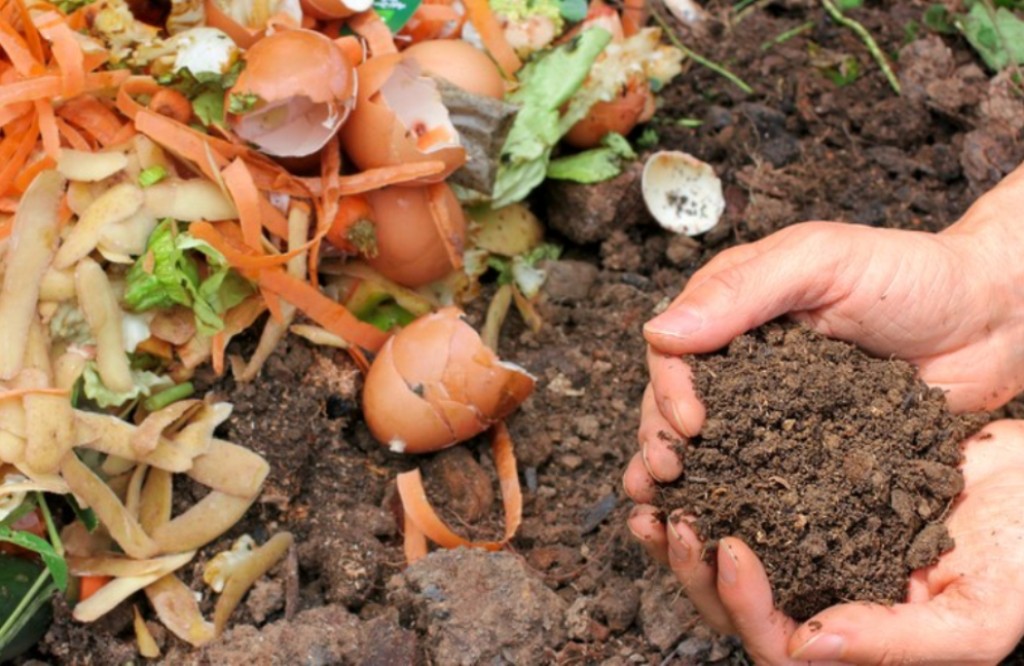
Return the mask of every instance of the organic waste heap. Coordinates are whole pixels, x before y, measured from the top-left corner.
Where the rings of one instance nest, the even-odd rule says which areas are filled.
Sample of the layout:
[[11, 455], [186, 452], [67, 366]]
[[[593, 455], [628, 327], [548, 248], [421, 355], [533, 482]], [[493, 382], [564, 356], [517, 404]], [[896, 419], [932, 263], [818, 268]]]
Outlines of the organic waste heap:
[[664, 487], [659, 502], [669, 512], [680, 508], [695, 519], [694, 528], [712, 549], [717, 538], [736, 535], [751, 546], [764, 563], [779, 608], [800, 621], [834, 604], [857, 600], [893, 603], [904, 601], [910, 571], [930, 564], [955, 545], [941, 522], [962, 487], [959, 443], [981, 424], [979, 418], [954, 416], [947, 410], [942, 392], [916, 380], [913, 367], [901, 361], [874, 359], [848, 344], [827, 339], [797, 326], [772, 323], [738, 338], [723, 352], [689, 359], [697, 391], [708, 412], [701, 435], [680, 446], [686, 472], [680, 482]]

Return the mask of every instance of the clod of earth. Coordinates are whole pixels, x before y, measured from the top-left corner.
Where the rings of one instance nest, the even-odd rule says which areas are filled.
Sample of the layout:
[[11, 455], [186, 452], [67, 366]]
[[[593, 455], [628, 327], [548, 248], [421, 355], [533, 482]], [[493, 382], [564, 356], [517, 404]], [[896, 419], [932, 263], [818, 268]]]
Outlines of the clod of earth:
[[764, 563], [779, 608], [799, 621], [832, 605], [854, 599], [894, 604], [903, 601], [910, 572], [930, 564], [954, 545], [941, 521], [964, 484], [958, 466], [960, 442], [981, 424], [978, 417], [956, 417], [947, 410], [942, 392], [916, 380], [912, 366], [900, 361], [874, 359], [851, 346], [795, 326], [773, 323], [738, 338], [722, 353], [690, 358], [695, 386], [708, 412], [701, 435], [678, 445], [687, 469], [681, 481], [663, 488], [659, 502], [668, 511], [682, 509], [711, 550], [719, 537], [738, 536], [751, 546]]

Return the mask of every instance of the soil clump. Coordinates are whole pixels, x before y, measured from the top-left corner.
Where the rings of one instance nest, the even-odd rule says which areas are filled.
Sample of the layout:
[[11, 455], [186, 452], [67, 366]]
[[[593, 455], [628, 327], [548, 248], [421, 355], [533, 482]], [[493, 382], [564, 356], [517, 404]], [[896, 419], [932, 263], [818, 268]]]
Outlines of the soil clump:
[[687, 467], [683, 479], [662, 489], [661, 505], [668, 511], [682, 508], [712, 550], [716, 539], [735, 535], [750, 545], [763, 561], [779, 608], [801, 621], [832, 605], [854, 600], [894, 603], [903, 601], [910, 572], [930, 564], [955, 545], [941, 521], [962, 487], [959, 443], [984, 423], [978, 416], [955, 416], [948, 411], [942, 391], [923, 384], [907, 362], [872, 358], [849, 344], [831, 340], [795, 324], [775, 322], [739, 337], [723, 352], [689, 359], [696, 389], [708, 412], [701, 434], [678, 447]]

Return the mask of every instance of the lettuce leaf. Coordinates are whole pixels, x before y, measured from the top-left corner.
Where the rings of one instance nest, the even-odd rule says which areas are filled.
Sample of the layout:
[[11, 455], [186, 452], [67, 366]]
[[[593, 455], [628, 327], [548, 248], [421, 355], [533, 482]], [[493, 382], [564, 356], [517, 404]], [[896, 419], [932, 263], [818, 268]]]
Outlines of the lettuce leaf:
[[156, 390], [172, 386], [173, 382], [167, 377], [145, 370], [132, 369], [130, 373], [133, 381], [132, 389], [127, 392], [121, 393], [113, 391], [104, 385], [94, 362], [89, 362], [85, 367], [82, 377], [82, 390], [85, 396], [97, 404], [100, 408], [116, 407], [141, 397], [147, 397]]
[[[246, 298], [252, 291], [251, 285], [228, 267], [226, 260], [218, 251], [207, 243], [178, 230], [174, 220], [163, 220], [151, 235], [145, 252], [129, 270], [126, 280], [125, 303], [131, 310], [140, 311], [182, 305], [193, 309], [198, 333], [211, 335], [223, 329], [223, 314]], [[200, 271], [199, 257], [205, 260], [205, 278]]]
[[594, 62], [611, 40], [611, 33], [599, 28], [591, 28], [564, 44], [531, 61], [520, 73], [520, 86], [507, 100], [521, 106], [500, 154], [497, 178], [492, 196], [494, 208], [498, 208], [524, 199], [545, 177], [552, 150], [567, 130], [560, 122], [560, 110], [585, 81]]
[[588, 150], [551, 161], [547, 169], [547, 178], [569, 180], [585, 184], [591, 184], [613, 178], [621, 173], [623, 159], [636, 159], [636, 154], [625, 138], [616, 133], [610, 133], [601, 140], [604, 146]]
[[991, 70], [998, 72], [1012, 65], [1024, 65], [1024, 22], [1008, 9], [1003, 6], [993, 10], [982, 2], [976, 2], [967, 14], [956, 19], [955, 24]]

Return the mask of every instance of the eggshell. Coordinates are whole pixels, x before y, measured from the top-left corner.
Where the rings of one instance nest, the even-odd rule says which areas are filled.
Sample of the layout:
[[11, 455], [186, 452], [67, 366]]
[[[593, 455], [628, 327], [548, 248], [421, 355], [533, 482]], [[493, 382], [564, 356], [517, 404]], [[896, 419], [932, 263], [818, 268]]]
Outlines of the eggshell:
[[425, 453], [440, 450], [477, 435], [513, 412], [534, 389], [535, 380], [522, 369], [502, 361], [484, 345], [476, 331], [463, 320], [461, 311], [453, 306], [419, 318], [387, 341], [378, 354], [367, 375], [363, 392], [363, 413], [373, 436], [394, 450], [409, 453]]
[[642, 195], [648, 210], [663, 228], [678, 233], [694, 236], [706, 232], [716, 226], [725, 208], [725, 202], [721, 182], [711, 166], [686, 153], [675, 151], [659, 151], [649, 157], [644, 166], [641, 183]]
[[626, 135], [639, 123], [649, 119], [654, 110], [654, 96], [645, 80], [634, 78], [623, 90], [621, 96], [609, 101], [596, 103], [584, 118], [575, 124], [566, 135], [564, 140], [567, 144], [579, 148], [591, 148], [599, 145], [603, 137], [610, 132]]
[[[461, 265], [461, 255], [466, 233], [466, 220], [458, 201], [448, 186], [443, 183], [429, 186], [413, 187], [392, 186], [368, 193], [366, 197], [373, 211], [378, 252], [376, 256], [368, 259], [368, 263], [384, 276], [405, 286], [418, 287], [442, 278]], [[448, 248], [454, 248], [458, 255], [453, 258]], [[431, 187], [434, 193], [435, 205], [431, 206]]]
[[354, 68], [339, 47], [322, 34], [307, 30], [285, 30], [266, 37], [255, 44], [245, 55], [246, 65], [235, 85], [227, 94], [225, 107], [234, 94], [255, 94], [260, 100], [254, 109], [242, 114], [228, 114], [228, 123], [239, 137], [256, 145], [263, 153], [283, 157], [301, 157], [317, 152], [338, 131], [348, 116], [355, 101], [356, 82]]
[[416, 61], [424, 73], [447, 80], [454, 85], [470, 93], [502, 100], [505, 92], [505, 82], [498, 68], [486, 53], [465, 41], [458, 39], [443, 39], [418, 42], [402, 52], [404, 58]]
[[[390, 54], [369, 59], [357, 68], [359, 83], [358, 97], [353, 111], [341, 132], [342, 145], [354, 164], [362, 170], [395, 165], [436, 160], [445, 162], [444, 172], [410, 183], [440, 182], [466, 162], [466, 151], [458, 142], [458, 136], [451, 124], [433, 80], [420, 76], [419, 65], [412, 59], [407, 60], [400, 54]], [[451, 135], [451, 140], [421, 151], [417, 146], [418, 135], [436, 128], [445, 128]], [[400, 108], [394, 109], [388, 104], [389, 100]]]

